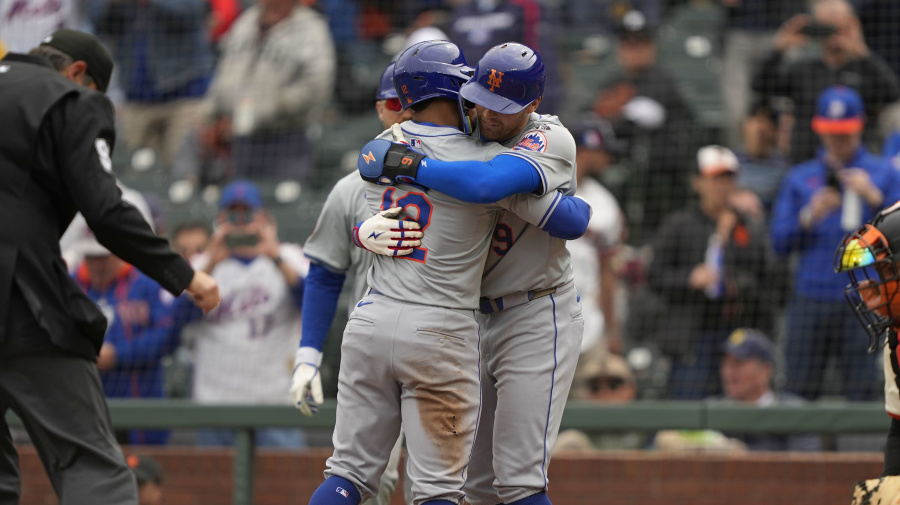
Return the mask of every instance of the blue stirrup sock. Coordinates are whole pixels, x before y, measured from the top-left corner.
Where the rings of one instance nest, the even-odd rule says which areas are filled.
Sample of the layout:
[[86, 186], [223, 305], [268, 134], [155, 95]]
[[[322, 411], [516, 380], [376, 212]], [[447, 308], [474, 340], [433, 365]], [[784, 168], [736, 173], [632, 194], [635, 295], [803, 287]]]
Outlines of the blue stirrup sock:
[[522, 499], [511, 502], [506, 505], [552, 505], [550, 499], [547, 497], [546, 492], [542, 492], [532, 495]]
[[359, 505], [360, 501], [360, 496], [355, 485], [346, 479], [336, 476], [331, 476], [322, 483], [313, 494], [309, 503], [311, 505]]

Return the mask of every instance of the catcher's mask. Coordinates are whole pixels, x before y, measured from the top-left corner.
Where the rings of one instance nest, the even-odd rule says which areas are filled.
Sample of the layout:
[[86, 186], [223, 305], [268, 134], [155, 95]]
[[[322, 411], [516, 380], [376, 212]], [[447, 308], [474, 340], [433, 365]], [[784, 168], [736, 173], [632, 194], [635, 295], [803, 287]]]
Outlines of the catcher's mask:
[[[871, 222], [864, 225], [858, 230], [847, 235], [842, 241], [835, 254], [834, 267], [836, 272], [847, 272], [851, 283], [845, 288], [845, 297], [868, 335], [868, 350], [873, 353], [884, 344], [886, 332], [900, 324], [900, 273], [890, 245], [890, 240], [886, 237], [884, 224], [888, 214], [898, 208], [897, 204], [878, 214]], [[900, 220], [900, 214], [889, 219], [894, 222]]]

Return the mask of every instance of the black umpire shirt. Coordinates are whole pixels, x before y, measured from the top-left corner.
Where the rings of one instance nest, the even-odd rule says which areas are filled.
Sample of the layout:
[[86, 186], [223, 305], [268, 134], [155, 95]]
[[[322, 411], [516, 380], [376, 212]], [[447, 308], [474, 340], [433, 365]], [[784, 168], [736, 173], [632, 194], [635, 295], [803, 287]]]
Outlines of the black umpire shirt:
[[22, 349], [51, 346], [94, 360], [102, 344], [106, 329], [106, 318], [69, 276], [60, 252], [59, 239], [79, 210], [99, 241], [114, 254], [137, 267], [173, 294], [179, 295], [193, 278], [193, 271], [188, 263], [170, 249], [166, 240], [155, 235], [138, 210], [122, 200], [113, 175], [110, 157], [115, 137], [113, 108], [106, 96], [75, 84], [58, 74], [46, 60], [37, 56], [9, 54], [0, 62], [0, 236], [0, 357]]

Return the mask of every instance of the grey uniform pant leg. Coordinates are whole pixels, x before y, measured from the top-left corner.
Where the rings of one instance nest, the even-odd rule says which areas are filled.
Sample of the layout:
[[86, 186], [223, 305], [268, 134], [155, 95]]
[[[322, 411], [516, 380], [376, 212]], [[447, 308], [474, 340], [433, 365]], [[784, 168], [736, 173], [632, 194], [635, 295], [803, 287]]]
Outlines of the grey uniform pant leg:
[[[473, 505], [490, 505], [513, 502], [546, 490], [548, 484], [547, 471], [579, 355], [584, 326], [581, 305], [575, 287], [481, 318], [485, 332], [483, 351], [484, 365], [492, 380], [484, 382], [485, 410], [489, 401], [495, 401], [492, 436], [477, 437], [475, 451], [479, 462], [473, 461], [467, 486], [467, 502]], [[482, 413], [483, 420], [488, 416], [487, 412]]]
[[399, 465], [401, 453], [404, 441], [404, 436], [402, 430], [391, 452], [387, 466], [380, 479], [380, 488], [377, 496], [366, 501], [362, 505], [390, 505], [393, 494], [399, 479]]
[[[103, 504], [108, 505], [137, 505], [137, 490], [135, 480], [115, 439], [112, 429], [107, 406], [96, 365], [84, 359], [60, 353], [50, 351], [0, 358], [0, 402], [7, 408], [11, 409], [21, 418], [38, 453], [61, 505]], [[7, 440], [1, 444], [6, 462], [0, 468], [4, 473], [0, 478], [0, 482], [11, 482], [7, 453], [9, 430], [4, 424]]]
[[471, 311], [460, 311], [399, 302], [380, 295], [368, 294], [352, 314], [346, 328], [342, 345], [342, 362], [339, 378], [337, 417], [333, 439], [336, 450], [327, 463], [326, 477], [337, 475], [356, 484], [363, 501], [378, 494], [379, 482], [399, 434], [402, 421], [408, 451], [408, 474], [413, 482], [414, 505], [430, 500], [442, 499], [457, 503], [463, 498], [463, 486], [477, 424], [480, 385], [478, 379], [479, 357], [477, 324]]

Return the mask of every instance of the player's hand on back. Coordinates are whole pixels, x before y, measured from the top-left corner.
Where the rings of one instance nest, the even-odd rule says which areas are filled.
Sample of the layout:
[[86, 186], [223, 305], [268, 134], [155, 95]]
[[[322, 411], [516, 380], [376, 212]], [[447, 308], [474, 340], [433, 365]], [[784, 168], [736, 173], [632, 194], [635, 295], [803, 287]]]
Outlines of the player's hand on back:
[[186, 290], [193, 300], [195, 304], [199, 307], [206, 313], [215, 308], [221, 302], [218, 285], [215, 279], [207, 273], [200, 271], [195, 271], [194, 275]]
[[407, 144], [396, 143], [381, 139], [377, 139], [367, 143], [361, 151], [358, 160], [358, 170], [363, 180], [381, 185], [394, 185], [398, 183], [415, 183], [419, 165], [425, 163], [426, 155], [410, 148]]
[[420, 230], [419, 224], [414, 221], [398, 219], [402, 211], [401, 207], [392, 207], [373, 216], [357, 225], [353, 231], [353, 241], [357, 246], [380, 255], [395, 256], [404, 256], [410, 254], [414, 248], [420, 246], [423, 234]]

